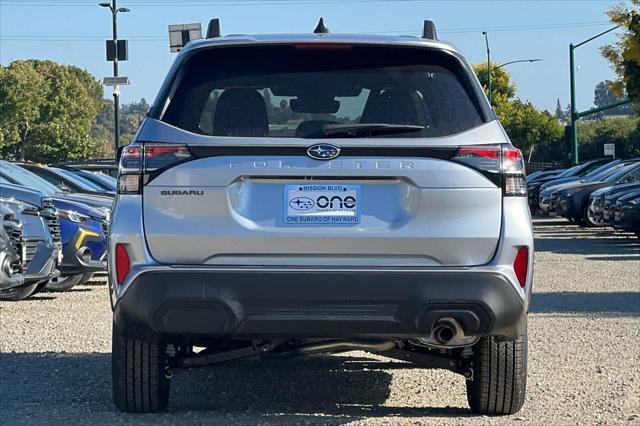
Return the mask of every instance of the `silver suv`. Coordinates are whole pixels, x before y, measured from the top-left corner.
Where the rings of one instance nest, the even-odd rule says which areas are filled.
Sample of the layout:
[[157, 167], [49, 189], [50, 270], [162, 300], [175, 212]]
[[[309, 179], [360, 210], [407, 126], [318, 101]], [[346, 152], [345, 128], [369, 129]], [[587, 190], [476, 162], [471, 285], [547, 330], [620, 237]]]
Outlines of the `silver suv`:
[[522, 156], [509, 142], [469, 64], [453, 47], [437, 40], [430, 22], [425, 23], [427, 38], [330, 34], [322, 29], [313, 34], [210, 37], [189, 43], [178, 56], [134, 142], [123, 149], [119, 161], [119, 187], [110, 234], [110, 288], [113, 311], [113, 396], [118, 409], [130, 412], [162, 411], [167, 405], [171, 372], [179, 369], [199, 367], [254, 356], [272, 358], [362, 350], [411, 362], [418, 368], [444, 368], [465, 376], [471, 410], [484, 414], [517, 413], [525, 399], [527, 355], [527, 309], [532, 283], [533, 242]]

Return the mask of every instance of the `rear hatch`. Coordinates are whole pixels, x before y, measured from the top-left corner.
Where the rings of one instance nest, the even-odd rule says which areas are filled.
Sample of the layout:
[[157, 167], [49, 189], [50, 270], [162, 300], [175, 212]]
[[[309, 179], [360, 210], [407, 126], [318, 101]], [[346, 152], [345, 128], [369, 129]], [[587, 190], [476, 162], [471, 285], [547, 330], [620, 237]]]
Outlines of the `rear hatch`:
[[500, 235], [502, 211], [502, 187], [487, 171], [492, 167], [470, 167], [457, 150], [461, 146], [507, 143], [500, 125], [491, 118], [478, 94], [477, 79], [468, 73], [466, 64], [449, 52], [396, 48], [342, 44], [318, 46], [306, 45], [211, 48], [182, 61], [179, 78], [168, 78], [166, 99], [161, 94], [155, 114], [146, 120], [136, 140], [145, 145], [146, 169], [143, 197], [145, 234], [151, 255], [160, 263], [196, 265], [402, 266], [466, 266], [486, 264], [494, 255]]

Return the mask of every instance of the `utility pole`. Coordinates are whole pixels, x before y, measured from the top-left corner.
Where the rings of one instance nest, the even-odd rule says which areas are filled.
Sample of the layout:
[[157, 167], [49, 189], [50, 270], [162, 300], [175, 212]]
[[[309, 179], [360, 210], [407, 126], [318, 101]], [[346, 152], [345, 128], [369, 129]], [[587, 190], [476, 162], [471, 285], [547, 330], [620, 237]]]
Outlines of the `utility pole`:
[[492, 105], [492, 83], [491, 72], [490, 49], [488, 39], [488, 34], [485, 30], [481, 33], [484, 35], [486, 44], [487, 58], [487, 63], [488, 85], [488, 99], [490, 104]]
[[571, 106], [570, 113], [570, 130], [572, 149], [571, 157], [573, 166], [579, 164], [578, 143], [577, 122], [578, 122], [576, 101], [575, 84], [575, 77], [574, 54], [575, 47], [572, 42], [569, 47], [570, 77], [570, 102]]
[[[120, 76], [118, 66], [119, 60], [128, 60], [128, 47], [125, 39], [119, 42], [117, 27], [117, 15], [121, 12], [125, 13], [131, 11], [126, 8], [117, 8], [117, 0], [111, 0], [111, 2], [102, 2], [98, 5], [110, 9], [112, 16], [112, 37], [111, 44], [107, 40], [107, 60], [113, 62], [113, 78]], [[120, 145], [119, 110], [119, 102], [120, 94], [119, 85], [115, 84], [113, 89], [114, 107], [114, 146], [116, 153]]]
[[[575, 76], [574, 55], [575, 49], [593, 40], [619, 28], [619, 26], [615, 26], [575, 45], [572, 42], [569, 46], [570, 79], [570, 92], [571, 104], [570, 119], [571, 127], [570, 131], [572, 147], [572, 164], [577, 165], [579, 161], [578, 144], [578, 134], [577, 130], [578, 120], [583, 116], [587, 114], [578, 113], [576, 102]], [[617, 102], [616, 104], [604, 107], [603, 109], [606, 109], [621, 105]]]

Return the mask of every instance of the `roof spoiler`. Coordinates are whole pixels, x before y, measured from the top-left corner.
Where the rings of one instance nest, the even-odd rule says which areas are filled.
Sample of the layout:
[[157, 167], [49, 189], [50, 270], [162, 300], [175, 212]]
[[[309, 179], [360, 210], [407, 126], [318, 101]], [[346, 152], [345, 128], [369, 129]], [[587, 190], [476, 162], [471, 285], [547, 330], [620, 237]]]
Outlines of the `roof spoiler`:
[[436, 28], [434, 22], [430, 20], [424, 20], [423, 31], [422, 38], [432, 40], [438, 40]]

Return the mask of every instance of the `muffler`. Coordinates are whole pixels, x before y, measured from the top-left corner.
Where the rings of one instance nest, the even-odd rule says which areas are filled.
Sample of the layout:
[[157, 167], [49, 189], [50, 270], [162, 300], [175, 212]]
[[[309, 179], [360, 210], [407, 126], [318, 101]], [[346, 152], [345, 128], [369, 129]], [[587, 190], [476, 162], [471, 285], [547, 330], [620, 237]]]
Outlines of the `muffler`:
[[478, 340], [478, 336], [467, 336], [464, 334], [464, 330], [458, 321], [451, 317], [444, 317], [437, 320], [434, 325], [430, 336], [426, 338], [420, 338], [415, 341], [418, 345], [426, 346], [430, 347], [447, 348], [463, 347], [472, 345]]
[[458, 335], [464, 335], [460, 327], [456, 321], [452, 319], [447, 318], [439, 320], [435, 325], [432, 334], [435, 341], [439, 344], [445, 345], [447, 344]]
[[91, 262], [92, 256], [92, 252], [90, 248], [86, 246], [85, 246], [78, 249], [77, 254], [78, 259], [84, 263], [88, 263]]

